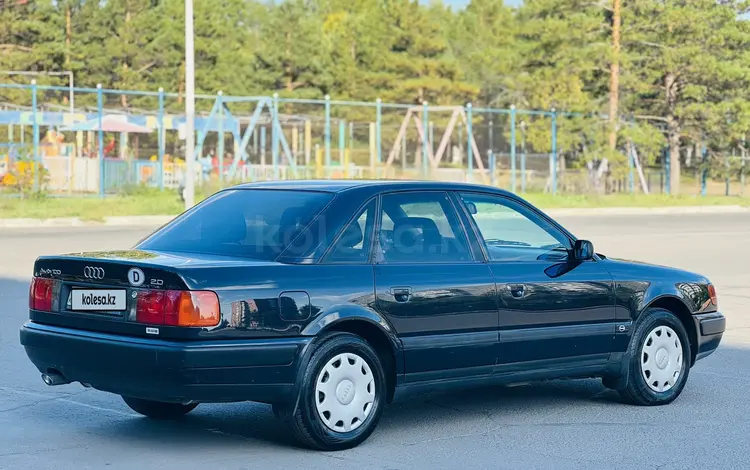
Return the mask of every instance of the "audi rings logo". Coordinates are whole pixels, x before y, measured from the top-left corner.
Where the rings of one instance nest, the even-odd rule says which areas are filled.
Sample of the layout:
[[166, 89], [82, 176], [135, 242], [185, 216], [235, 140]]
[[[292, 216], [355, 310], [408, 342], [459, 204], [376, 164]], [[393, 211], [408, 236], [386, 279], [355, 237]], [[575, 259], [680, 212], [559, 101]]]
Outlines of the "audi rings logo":
[[84, 269], [84, 276], [89, 279], [103, 279], [105, 275], [104, 269], [100, 267], [96, 267], [86, 266]]

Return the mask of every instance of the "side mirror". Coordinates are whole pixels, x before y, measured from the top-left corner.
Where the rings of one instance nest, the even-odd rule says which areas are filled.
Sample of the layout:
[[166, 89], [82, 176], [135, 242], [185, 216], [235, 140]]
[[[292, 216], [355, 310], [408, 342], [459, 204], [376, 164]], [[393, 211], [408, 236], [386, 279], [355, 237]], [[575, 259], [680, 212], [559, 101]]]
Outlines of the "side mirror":
[[574, 260], [579, 261], [584, 261], [588, 260], [593, 259], [594, 253], [594, 248], [592, 242], [585, 240], [579, 240], [581, 239], [575, 241], [573, 252], [573, 256]]

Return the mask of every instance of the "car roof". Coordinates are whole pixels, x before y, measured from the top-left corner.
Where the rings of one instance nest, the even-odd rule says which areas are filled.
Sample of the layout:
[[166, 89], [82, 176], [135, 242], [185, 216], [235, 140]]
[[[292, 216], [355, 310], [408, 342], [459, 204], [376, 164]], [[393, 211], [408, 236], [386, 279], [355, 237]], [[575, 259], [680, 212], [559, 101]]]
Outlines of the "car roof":
[[501, 194], [511, 195], [513, 194], [498, 188], [478, 184], [454, 182], [410, 180], [286, 180], [282, 181], [269, 181], [239, 184], [230, 189], [272, 189], [295, 190], [313, 190], [337, 193], [360, 189], [365, 189], [372, 193], [397, 190], [408, 190], [412, 189], [425, 190], [464, 190], [476, 190], [493, 192]]

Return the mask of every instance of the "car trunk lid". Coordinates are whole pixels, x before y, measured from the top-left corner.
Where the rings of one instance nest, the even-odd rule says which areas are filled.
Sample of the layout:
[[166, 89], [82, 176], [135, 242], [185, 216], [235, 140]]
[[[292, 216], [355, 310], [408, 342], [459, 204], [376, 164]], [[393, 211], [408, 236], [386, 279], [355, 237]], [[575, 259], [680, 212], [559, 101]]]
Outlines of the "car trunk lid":
[[[181, 292], [197, 290], [192, 275], [199, 269], [233, 265], [274, 264], [270, 262], [254, 262], [250, 260], [219, 256], [137, 250], [88, 252], [41, 257], [36, 260], [30, 295], [31, 319], [43, 323], [112, 333], [146, 335], [155, 329], [146, 330], [138, 317], [147, 302], [155, 303], [160, 308], [160, 302], [179, 302], [174, 296]], [[186, 328], [172, 327], [174, 335], [181, 338], [190, 333], [177, 330]]]

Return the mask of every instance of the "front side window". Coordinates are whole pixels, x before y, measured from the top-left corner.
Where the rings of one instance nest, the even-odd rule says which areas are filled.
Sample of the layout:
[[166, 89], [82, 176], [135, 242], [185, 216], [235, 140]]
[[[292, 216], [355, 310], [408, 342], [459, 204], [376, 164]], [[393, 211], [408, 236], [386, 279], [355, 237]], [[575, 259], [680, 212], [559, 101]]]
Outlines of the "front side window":
[[139, 244], [139, 249], [192, 253], [199, 253], [265, 260], [273, 260], [287, 248], [325, 207], [333, 197], [331, 193], [307, 191], [252, 189], [237, 189], [218, 193], [188, 213], [158, 231]]
[[439, 192], [408, 192], [382, 196], [382, 205], [379, 241], [385, 263], [431, 263], [471, 261], [471, 256], [463, 229], [447, 194]]
[[480, 233], [480, 238], [491, 261], [525, 261], [566, 259], [570, 245], [569, 240], [551, 225], [535, 217], [522, 208], [502, 198], [477, 194], [462, 194], [461, 198]]

